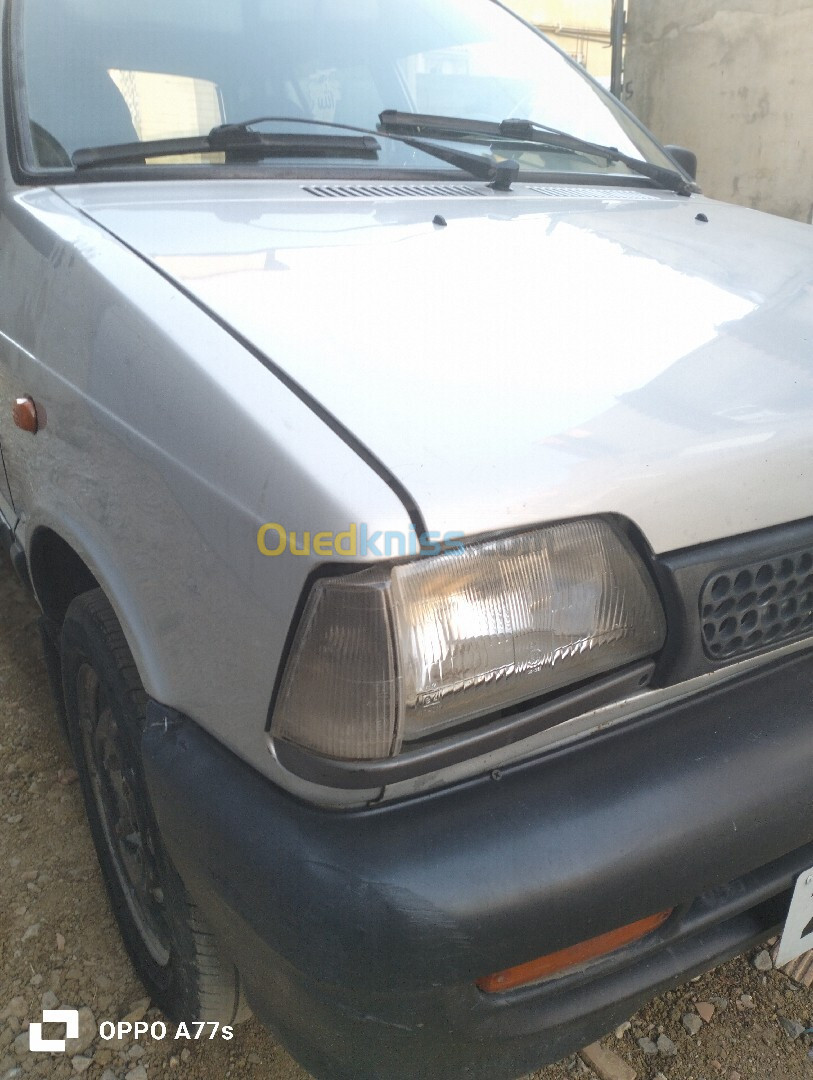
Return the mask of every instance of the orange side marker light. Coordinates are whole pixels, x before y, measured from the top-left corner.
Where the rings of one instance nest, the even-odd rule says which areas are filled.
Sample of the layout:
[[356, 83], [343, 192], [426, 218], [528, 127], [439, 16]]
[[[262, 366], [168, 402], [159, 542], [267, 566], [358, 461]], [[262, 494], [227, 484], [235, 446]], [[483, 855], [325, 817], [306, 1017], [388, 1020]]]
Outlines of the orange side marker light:
[[559, 973], [605, 955], [642, 938], [662, 925], [671, 913], [671, 909], [548, 955], [477, 980], [476, 984], [480, 990], [489, 993], [503, 992]]

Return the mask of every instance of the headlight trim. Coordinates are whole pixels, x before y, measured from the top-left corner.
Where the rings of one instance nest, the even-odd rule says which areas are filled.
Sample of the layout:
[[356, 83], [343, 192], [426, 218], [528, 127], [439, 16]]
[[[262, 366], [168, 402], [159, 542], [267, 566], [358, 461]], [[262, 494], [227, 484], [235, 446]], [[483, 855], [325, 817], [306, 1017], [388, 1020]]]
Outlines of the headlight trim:
[[[565, 698], [596, 679], [652, 659], [663, 646], [666, 630], [663, 606], [654, 579], [641, 552], [615, 520], [597, 517], [537, 527], [491, 538], [472, 540], [452, 551], [419, 559], [383, 561], [359, 567], [325, 565], [301, 602], [284, 669], [279, 674], [269, 718], [270, 740], [287, 759], [304, 754], [350, 766], [349, 773], [356, 764], [406, 759], [408, 766], [436, 745], [442, 757], [454, 745], [482, 736], [490, 744], [494, 728], [510, 730], [514, 716]], [[436, 596], [419, 596], [418, 612], [435, 611], [440, 601], [454, 600], [455, 615], [462, 615], [464, 649], [472, 641], [488, 693], [482, 695], [478, 687], [462, 708], [434, 726], [405, 727], [404, 628], [418, 625], [393, 583], [402, 576], [433, 584]], [[520, 670], [513, 617], [525, 634], [526, 653], [533, 660], [532, 675], [542, 670], [540, 641], [562, 645], [556, 653], [548, 648], [549, 668], [557, 663], [556, 678], [509, 685], [492, 676], [495, 641], [512, 672]], [[396, 701], [395, 712], [371, 740], [359, 717], [377, 722], [384, 699]], [[434, 653], [437, 671], [450, 670], [455, 656], [442, 644]], [[375, 633], [369, 634], [363, 601], [377, 595]], [[499, 626], [496, 639], [477, 632], [486, 615]], [[376, 664], [371, 658], [385, 637], [390, 661]], [[544, 562], [545, 578], [527, 573], [529, 561]], [[448, 565], [457, 558], [458, 578], [448, 578]], [[488, 601], [502, 608], [496, 619], [486, 611]], [[498, 572], [489, 579], [483, 568], [490, 560]], [[599, 642], [594, 653], [585, 626]], [[312, 663], [302, 666], [303, 654]], [[511, 590], [516, 579], [522, 588]]]
[[396, 756], [369, 761], [359, 760], [345, 761], [323, 755], [284, 738], [269, 736], [271, 749], [281, 766], [301, 779], [333, 789], [349, 791], [373, 789], [412, 780], [506, 748], [573, 719], [646, 693], [656, 669], [655, 661], [643, 661], [632, 664], [609, 675], [600, 676], [569, 692], [556, 694], [550, 699], [522, 704], [509, 719], [504, 716], [479, 726], [450, 732], [447, 736], [403, 751]]

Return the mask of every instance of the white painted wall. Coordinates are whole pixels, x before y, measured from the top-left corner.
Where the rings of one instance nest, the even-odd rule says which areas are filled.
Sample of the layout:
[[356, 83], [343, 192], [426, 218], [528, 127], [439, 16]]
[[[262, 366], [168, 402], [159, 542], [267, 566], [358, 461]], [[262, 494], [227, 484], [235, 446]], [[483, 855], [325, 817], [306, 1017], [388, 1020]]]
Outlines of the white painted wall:
[[706, 194], [810, 222], [813, 209], [813, 4], [808, 0], [640, 0], [629, 0], [625, 80], [627, 87], [625, 101], [663, 142], [685, 145], [698, 152], [700, 182]]
[[[609, 79], [612, 59], [609, 38], [612, 7], [612, 0], [504, 0], [507, 4], [526, 20], [544, 29], [550, 38], [566, 52], [583, 62], [590, 73], [597, 77]], [[607, 41], [593, 40], [596, 33], [607, 36]], [[557, 28], [569, 31], [558, 35]]]

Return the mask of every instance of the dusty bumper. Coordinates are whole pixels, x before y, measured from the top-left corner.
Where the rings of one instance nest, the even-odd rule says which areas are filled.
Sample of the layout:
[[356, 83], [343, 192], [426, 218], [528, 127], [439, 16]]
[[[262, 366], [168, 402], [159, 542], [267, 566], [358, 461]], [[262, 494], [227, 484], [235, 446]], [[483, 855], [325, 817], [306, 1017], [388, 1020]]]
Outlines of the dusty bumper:
[[[806, 655], [532, 763], [428, 797], [372, 811], [332, 814], [293, 801], [190, 722], [154, 705], [144, 739], [145, 768], [159, 822], [177, 866], [240, 967], [255, 1011], [317, 1077], [348, 1078], [516, 1077], [601, 1035], [651, 996], [765, 936], [783, 920], [793, 879], [813, 862], [813, 661]], [[502, 995], [482, 995], [474, 980], [668, 908], [676, 913], [656, 934], [595, 966], [550, 983]]]

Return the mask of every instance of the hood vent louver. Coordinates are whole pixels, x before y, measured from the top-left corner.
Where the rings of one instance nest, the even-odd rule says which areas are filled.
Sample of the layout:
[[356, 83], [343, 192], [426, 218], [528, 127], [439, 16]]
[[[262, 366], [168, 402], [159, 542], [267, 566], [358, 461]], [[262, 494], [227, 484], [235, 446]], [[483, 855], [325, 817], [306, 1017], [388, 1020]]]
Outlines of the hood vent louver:
[[488, 194], [486, 188], [480, 189], [472, 185], [428, 183], [424, 184], [346, 184], [305, 186], [303, 190], [312, 195], [322, 198], [370, 198], [379, 197], [383, 198], [406, 197], [410, 198], [431, 197], [482, 197]]
[[607, 201], [651, 201], [658, 200], [659, 196], [640, 189], [609, 186], [603, 186], [560, 184], [542, 184], [529, 186], [528, 190], [538, 194], [556, 198], [589, 199]]
[[[439, 183], [410, 183], [400, 184], [383, 183], [379, 184], [321, 184], [304, 186], [302, 190], [315, 197], [326, 199], [403, 198], [426, 198], [487, 197], [493, 194], [485, 185], [481, 187], [467, 184]], [[514, 188], [514, 194], [519, 195], [532, 193], [550, 198], [585, 199], [605, 201], [656, 201], [660, 196], [641, 189], [623, 187], [561, 184], [540, 184]]]

